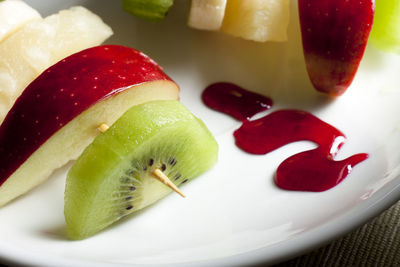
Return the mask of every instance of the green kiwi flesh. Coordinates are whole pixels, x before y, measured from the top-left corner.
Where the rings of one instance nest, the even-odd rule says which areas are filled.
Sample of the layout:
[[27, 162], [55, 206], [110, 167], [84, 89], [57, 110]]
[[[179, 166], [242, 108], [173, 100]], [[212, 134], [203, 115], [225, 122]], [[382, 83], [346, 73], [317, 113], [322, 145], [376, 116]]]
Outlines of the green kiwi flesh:
[[146, 20], [155, 21], [161, 21], [165, 17], [168, 12], [169, 8], [173, 5], [173, 0], [122, 0], [122, 6], [124, 10], [138, 17]]
[[132, 107], [105, 132], [99, 135], [84, 151], [71, 168], [67, 176], [65, 195], [65, 203], [64, 212], [67, 225], [67, 234], [70, 239], [84, 239], [94, 234], [123, 217], [147, 206], [162, 198], [172, 191], [153, 177], [152, 173], [155, 168], [159, 168], [178, 186], [184, 184], [212, 167], [217, 162], [218, 146], [214, 138], [204, 124], [179, 102], [174, 100], [150, 102]]

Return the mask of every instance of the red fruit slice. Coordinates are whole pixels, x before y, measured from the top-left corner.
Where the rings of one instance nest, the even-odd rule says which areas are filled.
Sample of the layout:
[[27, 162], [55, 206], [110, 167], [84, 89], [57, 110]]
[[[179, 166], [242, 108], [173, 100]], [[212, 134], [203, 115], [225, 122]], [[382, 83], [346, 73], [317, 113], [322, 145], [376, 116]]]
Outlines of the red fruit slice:
[[96, 129], [100, 123], [111, 124], [130, 107], [137, 104], [157, 99], [178, 99], [179, 88], [162, 70], [155, 62], [141, 52], [127, 47], [112, 45], [91, 48], [75, 54], [59, 62], [48, 69], [29, 85], [18, 99], [6, 117], [0, 129], [0, 206], [32, 188], [47, 178], [53, 170], [63, 165], [70, 160], [76, 158], [98, 133]]
[[312, 83], [317, 90], [333, 96], [338, 96], [344, 93], [352, 82], [364, 53], [373, 21], [375, 2], [374, 0], [298, 0], [304, 54], [308, 72]]

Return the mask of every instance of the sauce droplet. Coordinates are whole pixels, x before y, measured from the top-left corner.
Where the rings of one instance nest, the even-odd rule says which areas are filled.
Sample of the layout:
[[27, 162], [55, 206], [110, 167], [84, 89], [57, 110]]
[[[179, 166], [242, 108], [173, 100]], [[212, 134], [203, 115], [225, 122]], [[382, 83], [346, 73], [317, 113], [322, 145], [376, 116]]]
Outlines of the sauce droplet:
[[220, 82], [209, 85], [203, 92], [202, 97], [203, 102], [209, 107], [213, 109], [227, 114], [241, 121], [247, 120], [257, 113], [270, 109], [273, 103], [271, 99], [262, 95], [248, 91], [232, 83]]

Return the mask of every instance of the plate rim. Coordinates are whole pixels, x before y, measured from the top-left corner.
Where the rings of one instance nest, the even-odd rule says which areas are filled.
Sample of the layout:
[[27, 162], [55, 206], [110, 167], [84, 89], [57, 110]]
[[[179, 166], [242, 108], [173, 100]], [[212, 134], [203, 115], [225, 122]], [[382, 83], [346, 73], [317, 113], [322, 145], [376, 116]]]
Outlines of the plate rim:
[[[340, 237], [365, 223], [397, 202], [400, 198], [400, 175], [397, 175], [389, 182], [377, 191], [367, 199], [355, 205], [344, 213], [337, 216], [332, 221], [326, 222], [306, 231], [297, 234], [289, 239], [251, 251], [231, 256], [206, 260], [191, 262], [185, 262], [162, 264], [151, 264], [155, 266], [242, 266], [245, 264], [275, 264], [303, 254], [308, 251], [312, 250]], [[129, 265], [124, 263], [102, 262], [96, 262], [84, 259], [71, 259], [49, 255], [23, 251], [17, 247], [7, 246], [4, 242], [0, 242], [0, 258], [6, 262], [25, 265], [40, 265], [63, 266], [79, 265], [92, 266], [122, 266]], [[141, 266], [149, 264], [129, 264], [131, 266]]]

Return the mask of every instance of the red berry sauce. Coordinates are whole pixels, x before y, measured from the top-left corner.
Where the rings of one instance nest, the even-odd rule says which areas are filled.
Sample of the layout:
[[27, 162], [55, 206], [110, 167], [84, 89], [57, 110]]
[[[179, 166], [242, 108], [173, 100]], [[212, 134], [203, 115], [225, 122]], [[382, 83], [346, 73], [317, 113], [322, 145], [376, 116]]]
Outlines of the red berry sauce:
[[212, 84], [206, 88], [202, 95], [203, 102], [209, 107], [216, 110], [227, 114], [241, 121], [247, 120], [247, 119], [260, 112], [270, 109], [272, 105], [272, 100], [269, 98], [246, 90], [234, 84], [230, 83], [221, 82]]
[[[357, 154], [340, 161], [335, 161], [334, 158], [346, 139], [345, 135], [337, 129], [305, 111], [293, 110], [279, 110], [254, 121], [244, 120], [242, 126], [234, 132], [236, 145], [248, 153], [257, 154], [265, 154], [285, 145], [293, 142], [305, 140], [315, 142], [319, 146], [314, 149], [296, 154], [283, 161], [278, 168], [275, 177], [275, 182], [278, 187], [288, 190], [321, 192], [329, 189], [340, 183], [350, 172], [354, 166], [368, 158], [368, 153]], [[246, 107], [246, 103], [256, 103], [255, 95], [245, 90], [239, 92], [245, 100], [248, 92], [251, 96], [253, 102], [242, 101], [242, 103], [226, 107], [230, 103], [225, 98], [231, 97], [228, 88], [229, 84], [223, 83], [223, 89], [218, 89], [218, 84], [210, 85], [203, 93], [203, 100], [212, 98], [212, 108], [229, 114], [237, 114], [251, 109]], [[248, 117], [248, 113], [233, 116], [239, 118]], [[233, 86], [233, 91], [238, 86]], [[209, 101], [204, 101], [207, 106]], [[217, 89], [218, 93], [212, 92]], [[234, 110], [238, 105], [238, 109]]]
[[241, 127], [234, 132], [237, 146], [247, 152], [255, 154], [265, 154], [289, 143], [305, 140], [314, 142], [319, 146], [315, 149], [303, 152], [293, 155], [281, 163], [277, 170], [275, 178], [275, 182], [280, 188], [289, 190], [310, 191], [324, 191], [333, 187], [342, 181], [350, 172], [352, 167], [366, 159], [368, 154], [358, 154], [341, 161], [335, 161], [334, 158], [346, 139], [345, 135], [335, 128], [307, 112], [296, 110], [279, 110], [257, 120], [251, 121], [245, 121]]

